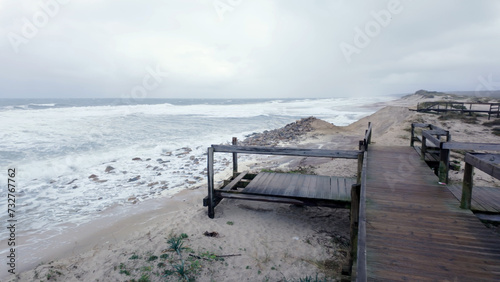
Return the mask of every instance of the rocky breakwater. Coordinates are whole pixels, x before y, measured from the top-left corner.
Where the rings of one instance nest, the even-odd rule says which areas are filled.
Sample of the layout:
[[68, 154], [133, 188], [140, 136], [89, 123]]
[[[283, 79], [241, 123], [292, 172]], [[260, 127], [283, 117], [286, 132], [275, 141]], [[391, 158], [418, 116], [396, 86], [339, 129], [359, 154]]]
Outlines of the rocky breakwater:
[[[325, 122], [314, 117], [306, 117], [308, 118], [303, 118], [295, 122], [289, 124], [281, 128], [267, 131], [267, 130], [261, 133], [253, 133], [249, 135], [242, 141], [238, 142], [239, 145], [244, 146], [276, 146], [281, 143], [292, 143], [300, 141], [303, 136], [312, 131], [316, 129], [316, 124]], [[335, 125], [330, 124], [331, 126]]]

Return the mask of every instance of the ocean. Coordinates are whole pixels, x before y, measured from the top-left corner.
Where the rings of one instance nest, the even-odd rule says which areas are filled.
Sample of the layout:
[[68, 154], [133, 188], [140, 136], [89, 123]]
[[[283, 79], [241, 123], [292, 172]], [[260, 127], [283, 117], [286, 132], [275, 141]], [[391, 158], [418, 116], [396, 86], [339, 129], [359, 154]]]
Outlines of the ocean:
[[[395, 96], [382, 97], [314, 99], [262, 99], [258, 100], [166, 99], [123, 100], [115, 99], [0, 99], [0, 159], [3, 175], [0, 179], [3, 187], [7, 187], [8, 169], [15, 169], [16, 193], [15, 218], [17, 222], [17, 237], [33, 238], [27, 244], [36, 242], [35, 238], [43, 233], [60, 234], [67, 228], [91, 221], [107, 209], [116, 206], [130, 206], [149, 199], [165, 197], [175, 190], [184, 189], [195, 183], [206, 183], [206, 148], [212, 144], [228, 143], [233, 136], [243, 139], [251, 133], [278, 128], [304, 117], [314, 116], [340, 126], [347, 125], [375, 112], [379, 108], [369, 105], [395, 99]], [[0, 221], [7, 224], [7, 189], [2, 188], [0, 195], [3, 200], [4, 212], [0, 213]], [[216, 163], [217, 172], [223, 170], [229, 162], [229, 158]], [[0, 228], [0, 239], [9, 238], [8, 229]]]

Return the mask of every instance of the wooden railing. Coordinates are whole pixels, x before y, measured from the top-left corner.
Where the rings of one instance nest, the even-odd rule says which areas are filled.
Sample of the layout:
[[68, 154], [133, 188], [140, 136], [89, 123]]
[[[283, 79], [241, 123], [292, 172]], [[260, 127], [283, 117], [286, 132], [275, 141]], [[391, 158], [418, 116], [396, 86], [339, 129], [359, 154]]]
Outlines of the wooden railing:
[[[356, 198], [360, 200], [357, 206], [357, 229], [355, 233], [357, 236], [353, 238], [351, 236], [351, 247], [356, 249], [355, 253], [351, 252], [352, 259], [355, 263], [356, 268], [353, 272], [353, 278], [357, 281], [367, 281], [366, 264], [367, 266], [366, 249], [366, 177], [367, 167], [366, 163], [367, 157], [368, 152], [366, 150], [363, 155], [364, 160], [361, 171], [361, 185], [355, 190], [353, 189], [357, 194]], [[351, 202], [353, 198], [351, 195]], [[353, 209], [355, 213], [355, 209]]]
[[369, 129], [365, 130], [365, 134], [364, 139], [359, 141], [359, 150], [362, 150], [367, 151], [368, 149], [369, 144], [371, 144], [372, 128], [371, 122], [369, 122], [368, 124], [368, 128]]
[[435, 102], [425, 102], [417, 104], [417, 111], [422, 112], [428, 112], [432, 111], [437, 112], [454, 112], [467, 113], [471, 115], [473, 113], [488, 113], [488, 121], [492, 115], [493, 116], [500, 117], [500, 103], [485, 103], [463, 102], [441, 101], [437, 101]]
[[[437, 173], [440, 182], [448, 183], [448, 179], [450, 160], [450, 150], [473, 150], [496, 151], [500, 151], [500, 144], [496, 143], [484, 143], [462, 142], [452, 142], [450, 132], [432, 124], [412, 123], [411, 126], [411, 137], [410, 146], [414, 147], [414, 141], [421, 142], [421, 157], [424, 161], [427, 154], [432, 154], [436, 156], [436, 162], [439, 162]], [[422, 133], [421, 138], [415, 135], [415, 128], [428, 128], [427, 130], [423, 130]], [[445, 136], [445, 141], [440, 139]]]
[[463, 209], [470, 209], [471, 205], [473, 185], [473, 175], [474, 167], [484, 172], [497, 179], [500, 179], [500, 154], [491, 154], [471, 153], [467, 153], [464, 159], [465, 163], [465, 167], [462, 188], [461, 202], [460, 207]]

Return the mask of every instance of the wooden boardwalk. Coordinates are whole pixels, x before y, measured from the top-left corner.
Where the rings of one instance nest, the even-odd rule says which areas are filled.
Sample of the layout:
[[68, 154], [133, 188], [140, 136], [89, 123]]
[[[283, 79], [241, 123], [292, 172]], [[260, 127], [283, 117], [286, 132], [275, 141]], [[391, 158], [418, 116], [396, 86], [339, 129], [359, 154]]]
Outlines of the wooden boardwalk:
[[[472, 193], [471, 210], [475, 212], [490, 213], [500, 213], [500, 188], [488, 187], [474, 187]], [[448, 188], [459, 201], [461, 200], [462, 189], [462, 185], [448, 185]]]
[[358, 244], [366, 256], [366, 270], [362, 264], [357, 268], [358, 278], [364, 270], [368, 281], [406, 280], [417, 281], [437, 280], [442, 281], [500, 281], [500, 237], [484, 226], [471, 211], [460, 209], [458, 201], [446, 187], [438, 184], [438, 179], [421, 159], [412, 147], [390, 147], [372, 146], [368, 149], [366, 168], [366, 181], [362, 193], [365, 198], [364, 215], [359, 217], [365, 220], [363, 229], [366, 233], [365, 238], [359, 237]]
[[346, 178], [312, 175], [299, 174], [281, 173], [259, 173], [242, 192], [247, 193], [263, 195], [282, 196], [290, 196], [296, 198], [323, 199], [324, 200], [334, 200], [350, 202], [351, 198], [351, 186], [357, 181], [353, 178]]

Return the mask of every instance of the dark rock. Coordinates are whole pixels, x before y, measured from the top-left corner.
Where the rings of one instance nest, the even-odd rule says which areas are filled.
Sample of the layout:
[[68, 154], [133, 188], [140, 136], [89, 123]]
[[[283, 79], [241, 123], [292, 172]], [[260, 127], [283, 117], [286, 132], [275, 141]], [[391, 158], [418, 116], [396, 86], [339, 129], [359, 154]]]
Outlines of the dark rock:
[[131, 160], [135, 161], [141, 161], [143, 160], [139, 157], [136, 157]]
[[73, 183], [77, 180], [79, 179], [74, 179], [68, 183], [66, 184], [69, 185]]
[[135, 177], [129, 179], [128, 182], [133, 182], [138, 180], [142, 177], [139, 175]]
[[115, 169], [115, 168], [111, 166], [107, 166], [105, 170], [106, 173], [109, 173]]
[[205, 231], [203, 234], [204, 236], [211, 237], [219, 237], [219, 233], [214, 231], [212, 232]]
[[98, 176], [94, 174], [91, 175], [87, 178], [92, 179], [98, 179]]

